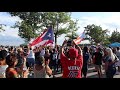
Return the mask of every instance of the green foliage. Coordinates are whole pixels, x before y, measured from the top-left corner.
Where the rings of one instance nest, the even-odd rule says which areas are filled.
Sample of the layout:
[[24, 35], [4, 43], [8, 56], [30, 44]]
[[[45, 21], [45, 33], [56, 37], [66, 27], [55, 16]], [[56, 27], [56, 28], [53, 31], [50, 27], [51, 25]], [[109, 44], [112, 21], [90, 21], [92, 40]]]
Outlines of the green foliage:
[[98, 26], [93, 24], [91, 25], [87, 25], [85, 28], [85, 30], [86, 34], [90, 36], [91, 38], [92, 39], [93, 39], [95, 43], [103, 43], [103, 44], [109, 41], [107, 40], [109, 39], [105, 39], [109, 36], [107, 34], [108, 30], [106, 29], [107, 30], [103, 30], [101, 26]]
[[68, 33], [67, 32], [66, 37], [68, 37], [70, 39], [76, 39], [78, 36], [79, 35], [75, 32], [77, 31], [79, 27], [77, 25], [78, 20], [75, 21], [71, 20], [69, 24]]
[[5, 31], [6, 30], [2, 27], [7, 25], [1, 24], [0, 24], [0, 33], [1, 31]]
[[27, 41], [29, 41], [33, 38], [37, 37], [38, 33], [39, 32], [40, 32], [42, 28], [41, 27], [40, 25], [39, 25], [41, 21], [40, 22], [41, 18], [42, 12], [8, 12], [12, 15], [10, 16], [18, 16], [22, 21], [15, 22], [17, 23], [12, 27], [20, 29], [19, 30], [19, 34], [18, 35], [22, 38], [23, 38]]
[[69, 32], [68, 28], [69, 26], [68, 25], [71, 19], [70, 15], [72, 14], [68, 12], [47, 12], [45, 13], [44, 14], [44, 15], [42, 19], [42, 25], [45, 27], [52, 26], [54, 31], [55, 39], [55, 44], [57, 44], [57, 38], [63, 34], [67, 34]]
[[[72, 32], [71, 29], [74, 28], [73, 32], [75, 29], [76, 31], [76, 26], [77, 24], [74, 25], [73, 23], [74, 23], [75, 22], [71, 20], [71, 13], [69, 12], [10, 12], [8, 13], [12, 15], [10, 16], [17, 16], [22, 20], [21, 22], [17, 22], [14, 27], [15, 28], [19, 28], [19, 35], [20, 37], [26, 39], [24, 40], [28, 41], [32, 38], [34, 38], [38, 36], [44, 29], [42, 29], [50, 26], [54, 27], [53, 28], [55, 37], [55, 43], [57, 43], [57, 38], [63, 34], [67, 34], [68, 32]], [[73, 24], [73, 26], [71, 25]]]
[[109, 39], [111, 43], [118, 42], [120, 42], [120, 31], [119, 33], [116, 29], [116, 31], [113, 31], [111, 37]]

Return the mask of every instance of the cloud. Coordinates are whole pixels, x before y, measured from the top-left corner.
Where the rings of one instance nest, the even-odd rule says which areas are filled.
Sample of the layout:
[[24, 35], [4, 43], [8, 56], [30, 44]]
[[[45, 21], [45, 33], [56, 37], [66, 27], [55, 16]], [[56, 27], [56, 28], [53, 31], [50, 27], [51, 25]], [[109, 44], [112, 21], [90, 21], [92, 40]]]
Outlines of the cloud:
[[90, 24], [100, 25], [103, 29], [107, 29], [112, 33], [114, 29], [115, 31], [116, 27], [120, 33], [120, 16], [118, 15], [113, 15], [115, 16], [111, 15], [110, 16], [104, 17], [99, 17], [101, 16], [97, 17], [99, 16], [94, 16], [86, 17], [84, 16], [79, 18], [79, 23], [78, 24], [80, 27], [79, 31], [77, 32], [82, 33], [80, 32], [84, 31], [84, 27]]
[[58, 45], [62, 45], [62, 44], [65, 39], [66, 38], [64, 34], [62, 35], [58, 38], [57, 39], [57, 43]]
[[[115, 29], [116, 31], [116, 27], [117, 29], [120, 33], [120, 13], [108, 13], [108, 15], [94, 16], [96, 15], [92, 16], [84, 16], [86, 15], [82, 16], [78, 17], [80, 18], [72, 17], [72, 20], [78, 19], [79, 20], [78, 23], [79, 28], [80, 27], [78, 31], [77, 32], [78, 36], [79, 35], [84, 31], [84, 27], [85, 27], [90, 24], [100, 25], [103, 29], [108, 29], [110, 31], [110, 35]], [[60, 35], [62, 36], [58, 38], [58, 44], [60, 44], [60, 46], [63, 42], [65, 38], [65, 35]]]
[[0, 24], [4, 24], [10, 26], [14, 25], [16, 21], [21, 21], [19, 17], [15, 17], [15, 16], [12, 17], [8, 14], [4, 12], [3, 14], [1, 11], [0, 16]]
[[17, 46], [24, 43], [24, 40], [18, 36], [18, 29], [10, 28], [12, 27], [8, 26], [4, 27], [6, 26], [2, 27], [6, 30], [1, 32], [0, 33], [0, 44], [3, 45], [12, 45], [10, 46], [14, 45], [12, 46]]
[[5, 31], [0, 32], [0, 35], [10, 36], [19, 37], [18, 34], [18, 29], [16, 27], [15, 29], [10, 27], [11, 26], [3, 26], [3, 29], [5, 29]]
[[[77, 19], [79, 20], [78, 25], [80, 27], [78, 31], [77, 32], [78, 35], [84, 31], [84, 27], [90, 24], [94, 24], [99, 25], [104, 29], [108, 29], [110, 32], [111, 34], [117, 27], [117, 29], [120, 33], [120, 13], [116, 12], [118, 13], [112, 12], [114, 13], [109, 12], [111, 13], [103, 13], [102, 15], [100, 12], [98, 16], [98, 14], [96, 15], [97, 14], [93, 15], [95, 14], [89, 15], [91, 16], [85, 14], [83, 15], [77, 16], [81, 13], [76, 14], [76, 16], [72, 16], [73, 21], [74, 20]], [[0, 39], [3, 36], [5, 36], [9, 38], [10, 37], [15, 37], [13, 38], [12, 38], [14, 43], [14, 40], [18, 42], [18, 43], [21, 42], [22, 39], [18, 36], [18, 29], [14, 29], [9, 27], [13, 25], [14, 25], [16, 21], [20, 21], [21, 20], [17, 17], [12, 17], [8, 14], [4, 12], [1, 12], [0, 15], [0, 25], [1, 23], [4, 24], [8, 24], [6, 25], [8, 26], [3, 28], [7, 31], [3, 32], [0, 32]], [[58, 44], [60, 44], [60, 46], [63, 42], [65, 38], [65, 35], [60, 35], [62, 36], [58, 38]], [[14, 38], [18, 38], [20, 39], [16, 40]], [[90, 13], [92, 13], [91, 11]], [[64, 24], [63, 26], [65, 26]]]

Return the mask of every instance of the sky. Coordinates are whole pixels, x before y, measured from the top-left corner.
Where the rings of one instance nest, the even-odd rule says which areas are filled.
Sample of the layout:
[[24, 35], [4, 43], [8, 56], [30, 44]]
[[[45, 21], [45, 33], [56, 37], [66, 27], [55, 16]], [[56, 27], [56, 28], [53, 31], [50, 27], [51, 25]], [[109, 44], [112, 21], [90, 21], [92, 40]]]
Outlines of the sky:
[[[108, 29], [110, 31], [110, 35], [113, 31], [114, 29], [115, 31], [117, 27], [117, 29], [120, 33], [120, 12], [72, 12], [71, 17], [74, 21], [76, 19], [80, 20], [78, 22], [78, 26], [80, 27], [78, 31], [76, 32], [79, 34], [83, 32], [84, 31], [84, 27], [90, 24], [94, 24], [99, 25], [104, 29]], [[0, 46], [1, 44], [4, 45], [18, 45], [24, 43], [24, 40], [19, 37], [18, 34], [18, 29], [14, 29], [10, 27], [14, 25], [16, 21], [20, 21], [21, 20], [17, 17], [12, 17], [6, 12], [0, 12], [0, 24], [5, 24], [8, 26], [4, 27], [5, 31], [4, 32], [0, 32]], [[62, 35], [62, 36], [58, 38], [58, 44], [61, 45], [64, 40], [64, 35]]]

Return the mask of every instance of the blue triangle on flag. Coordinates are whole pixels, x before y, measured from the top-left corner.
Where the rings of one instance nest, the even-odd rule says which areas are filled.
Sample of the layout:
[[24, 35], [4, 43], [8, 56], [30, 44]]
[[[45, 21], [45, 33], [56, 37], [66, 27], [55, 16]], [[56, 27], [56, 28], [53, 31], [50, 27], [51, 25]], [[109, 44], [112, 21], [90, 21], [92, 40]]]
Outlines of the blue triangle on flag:
[[50, 40], [54, 41], [54, 34], [52, 28], [49, 28], [44, 37], [43, 36], [43, 40]]

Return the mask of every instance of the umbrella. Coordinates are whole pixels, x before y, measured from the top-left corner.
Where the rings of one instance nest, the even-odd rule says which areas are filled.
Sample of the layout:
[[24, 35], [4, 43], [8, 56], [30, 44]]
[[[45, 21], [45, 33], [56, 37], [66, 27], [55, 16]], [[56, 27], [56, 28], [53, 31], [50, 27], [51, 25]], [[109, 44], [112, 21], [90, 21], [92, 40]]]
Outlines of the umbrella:
[[116, 42], [109, 45], [111, 47], [120, 47], [120, 43]]

